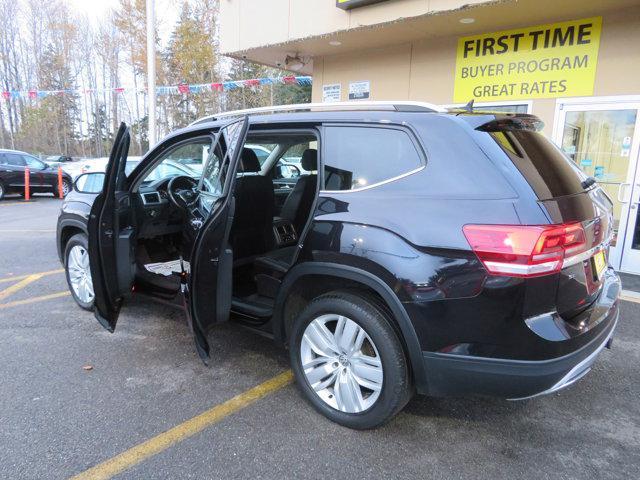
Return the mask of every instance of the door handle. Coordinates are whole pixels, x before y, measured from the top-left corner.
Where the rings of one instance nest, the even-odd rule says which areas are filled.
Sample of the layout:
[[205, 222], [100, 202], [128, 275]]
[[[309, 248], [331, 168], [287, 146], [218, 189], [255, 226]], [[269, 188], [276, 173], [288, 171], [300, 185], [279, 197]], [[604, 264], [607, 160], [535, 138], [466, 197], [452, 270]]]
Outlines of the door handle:
[[620, 203], [627, 203], [628, 201], [629, 200], [624, 200], [623, 198], [626, 192], [627, 187], [629, 187], [632, 185], [629, 183], [621, 183], [618, 189], [617, 198]]

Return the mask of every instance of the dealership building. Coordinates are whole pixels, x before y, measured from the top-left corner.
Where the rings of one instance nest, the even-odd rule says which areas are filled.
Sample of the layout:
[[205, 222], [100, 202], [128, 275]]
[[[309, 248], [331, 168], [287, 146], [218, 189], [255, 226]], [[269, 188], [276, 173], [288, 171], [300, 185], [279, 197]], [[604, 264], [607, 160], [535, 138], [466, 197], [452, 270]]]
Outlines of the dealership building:
[[220, 49], [227, 55], [313, 76], [313, 102], [406, 100], [430, 102], [447, 107], [462, 106], [474, 99], [474, 108], [535, 114], [545, 122], [544, 130], [586, 173], [596, 178], [614, 201], [617, 233], [610, 262], [621, 271], [640, 274], [640, 219], [637, 214], [640, 201], [640, 173], [638, 167], [640, 133], [640, 0], [463, 0], [220, 0]]

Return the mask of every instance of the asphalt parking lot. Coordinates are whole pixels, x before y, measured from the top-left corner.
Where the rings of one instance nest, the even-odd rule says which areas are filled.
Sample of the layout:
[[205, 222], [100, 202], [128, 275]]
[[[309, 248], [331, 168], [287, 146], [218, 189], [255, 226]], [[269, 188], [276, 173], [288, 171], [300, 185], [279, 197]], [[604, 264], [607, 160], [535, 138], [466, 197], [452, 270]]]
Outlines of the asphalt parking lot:
[[29, 204], [12, 197], [0, 203], [0, 478], [128, 478], [144, 479], [167, 478], [382, 478], [541, 479], [640, 478], [640, 303], [624, 301], [612, 351], [605, 350], [591, 373], [576, 385], [554, 395], [522, 402], [483, 398], [443, 399], [416, 397], [399, 416], [378, 430], [361, 432], [344, 429], [315, 413], [289, 381], [287, 355], [269, 341], [231, 323], [218, 326], [210, 337], [213, 358], [208, 368], [198, 358], [181, 310], [146, 300], [135, 301], [120, 317], [115, 335], [104, 331], [88, 312], [79, 309], [68, 295], [55, 247], [55, 227], [60, 201], [49, 196], [38, 196]]

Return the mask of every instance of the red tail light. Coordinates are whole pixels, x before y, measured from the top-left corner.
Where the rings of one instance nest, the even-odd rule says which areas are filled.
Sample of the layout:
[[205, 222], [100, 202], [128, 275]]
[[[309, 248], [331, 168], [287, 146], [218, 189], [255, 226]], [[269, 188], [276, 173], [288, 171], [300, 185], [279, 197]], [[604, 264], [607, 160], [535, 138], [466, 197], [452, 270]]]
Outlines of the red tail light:
[[587, 250], [585, 235], [584, 231], [580, 223], [570, 224], [542, 226], [475, 225], [464, 225], [463, 230], [464, 234], [471, 247], [490, 274], [521, 277], [531, 277], [543, 275], [560, 271], [566, 258], [579, 254]]

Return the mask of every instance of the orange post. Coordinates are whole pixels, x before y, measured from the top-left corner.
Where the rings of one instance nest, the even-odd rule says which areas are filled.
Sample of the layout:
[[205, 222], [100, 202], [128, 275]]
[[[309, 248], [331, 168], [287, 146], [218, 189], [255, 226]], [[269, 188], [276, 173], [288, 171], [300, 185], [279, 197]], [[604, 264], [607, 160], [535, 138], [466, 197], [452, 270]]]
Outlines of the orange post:
[[30, 199], [30, 173], [29, 168], [25, 168], [25, 182], [24, 180], [25, 186], [25, 201], [29, 201]]
[[58, 168], [58, 186], [59, 198], [63, 199], [64, 198], [63, 187], [63, 182], [62, 169], [60, 165]]

